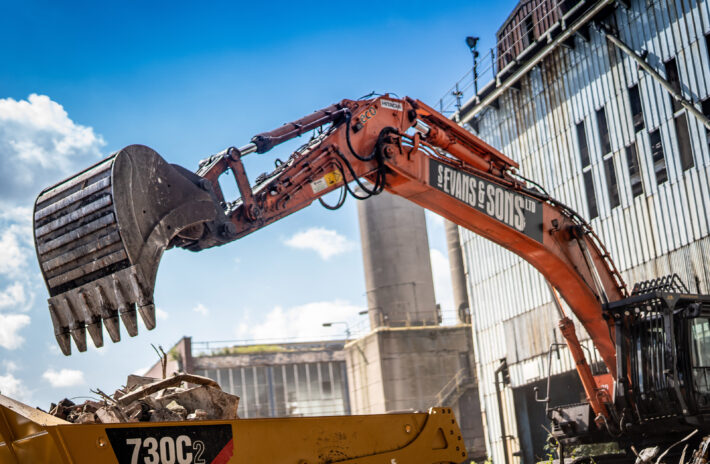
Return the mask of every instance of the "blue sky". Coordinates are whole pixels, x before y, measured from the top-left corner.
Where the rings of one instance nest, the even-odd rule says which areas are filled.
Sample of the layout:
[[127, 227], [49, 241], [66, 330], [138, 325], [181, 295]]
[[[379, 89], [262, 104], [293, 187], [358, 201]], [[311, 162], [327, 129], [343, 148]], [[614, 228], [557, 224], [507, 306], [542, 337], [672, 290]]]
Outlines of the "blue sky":
[[[320, 324], [332, 318], [363, 326], [356, 313], [366, 305], [355, 200], [349, 199], [343, 208], [333, 213], [315, 205], [237, 242], [196, 254], [180, 250], [167, 251], [160, 267], [155, 296], [160, 312], [157, 329], [97, 350], [65, 357], [57, 351], [46, 307], [47, 292], [40, 278], [31, 241], [31, 206], [40, 189], [126, 145], [140, 142], [153, 148], [170, 161], [194, 170], [200, 159], [231, 145], [242, 145], [255, 135], [345, 98], [357, 98], [374, 90], [412, 96], [433, 104], [471, 67], [471, 55], [463, 40], [468, 35], [480, 35], [482, 50], [493, 46], [495, 32], [516, 2], [391, 2], [269, 3], [207, 2], [199, 7], [192, 3], [176, 2], [148, 5], [144, 2], [24, 2], [0, 3], [0, 223], [0, 391], [42, 407], [63, 397], [86, 396], [90, 387], [110, 391], [124, 382], [126, 375], [151, 365], [157, 359], [149, 344], [162, 344], [166, 349], [184, 335], [203, 340], [279, 337], [343, 337], [342, 326], [325, 329]], [[437, 299], [449, 311], [445, 243], [441, 223], [428, 215]], [[267, 155], [249, 157], [246, 168], [251, 178], [271, 168], [275, 157], [287, 158], [288, 150], [277, 148]]]

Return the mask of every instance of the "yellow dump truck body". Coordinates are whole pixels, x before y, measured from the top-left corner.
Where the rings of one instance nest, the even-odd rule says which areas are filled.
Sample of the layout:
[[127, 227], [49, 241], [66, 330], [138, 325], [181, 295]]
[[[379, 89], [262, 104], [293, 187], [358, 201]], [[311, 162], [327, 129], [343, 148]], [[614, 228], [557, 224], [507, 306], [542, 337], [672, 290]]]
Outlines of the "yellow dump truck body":
[[317, 464], [333, 463], [386, 464], [460, 462], [466, 460], [466, 452], [459, 428], [450, 408], [433, 408], [425, 413], [259, 419], [246, 419], [219, 421], [112, 424], [72, 424], [4, 396], [0, 395], [0, 463], [24, 464], [55, 463], [80, 464], [180, 464], [274, 463]]

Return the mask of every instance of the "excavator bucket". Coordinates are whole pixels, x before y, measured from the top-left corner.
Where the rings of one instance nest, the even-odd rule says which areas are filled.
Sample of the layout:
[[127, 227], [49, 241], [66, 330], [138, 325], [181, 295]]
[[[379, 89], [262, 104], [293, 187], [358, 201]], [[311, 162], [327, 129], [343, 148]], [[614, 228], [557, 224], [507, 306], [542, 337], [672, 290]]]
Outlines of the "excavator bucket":
[[71, 355], [70, 336], [81, 353], [87, 349], [86, 330], [97, 347], [103, 346], [103, 326], [114, 343], [120, 341], [120, 319], [130, 337], [138, 334], [137, 311], [149, 331], [156, 325], [153, 295], [156, 274], [163, 251], [168, 247], [172, 238], [186, 229], [192, 232], [206, 221], [214, 220], [218, 210], [209, 189], [200, 188], [203, 179], [179, 166], [170, 165], [153, 150], [142, 145], [130, 145], [95, 165], [43, 191], [36, 200], [34, 211], [34, 233], [36, 249], [42, 273], [49, 291], [49, 310], [58, 344], [65, 355]]

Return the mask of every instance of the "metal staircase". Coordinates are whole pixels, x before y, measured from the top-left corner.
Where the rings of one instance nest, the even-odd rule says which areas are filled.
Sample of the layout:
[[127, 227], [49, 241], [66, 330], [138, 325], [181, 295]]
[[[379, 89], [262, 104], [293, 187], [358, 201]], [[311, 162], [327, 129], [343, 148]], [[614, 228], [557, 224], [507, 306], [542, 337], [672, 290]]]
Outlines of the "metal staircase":
[[436, 401], [435, 405], [453, 404], [462, 396], [464, 392], [476, 385], [475, 379], [471, 375], [469, 368], [462, 368], [449, 380], [435, 396]]

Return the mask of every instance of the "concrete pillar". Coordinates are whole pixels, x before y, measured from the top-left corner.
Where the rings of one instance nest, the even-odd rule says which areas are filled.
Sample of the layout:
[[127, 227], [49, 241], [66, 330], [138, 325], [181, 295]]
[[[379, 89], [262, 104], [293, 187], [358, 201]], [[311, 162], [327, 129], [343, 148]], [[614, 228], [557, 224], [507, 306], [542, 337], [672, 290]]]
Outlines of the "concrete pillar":
[[444, 220], [449, 258], [452, 285], [454, 301], [454, 308], [457, 313], [457, 322], [466, 324], [471, 323], [469, 308], [469, 302], [464, 267], [462, 251], [458, 229], [458, 225], [446, 219]]
[[381, 194], [358, 203], [358, 209], [369, 314], [372, 328], [431, 325], [436, 325], [439, 321], [435, 300], [430, 257], [424, 210], [420, 207], [401, 197], [386, 193]]

